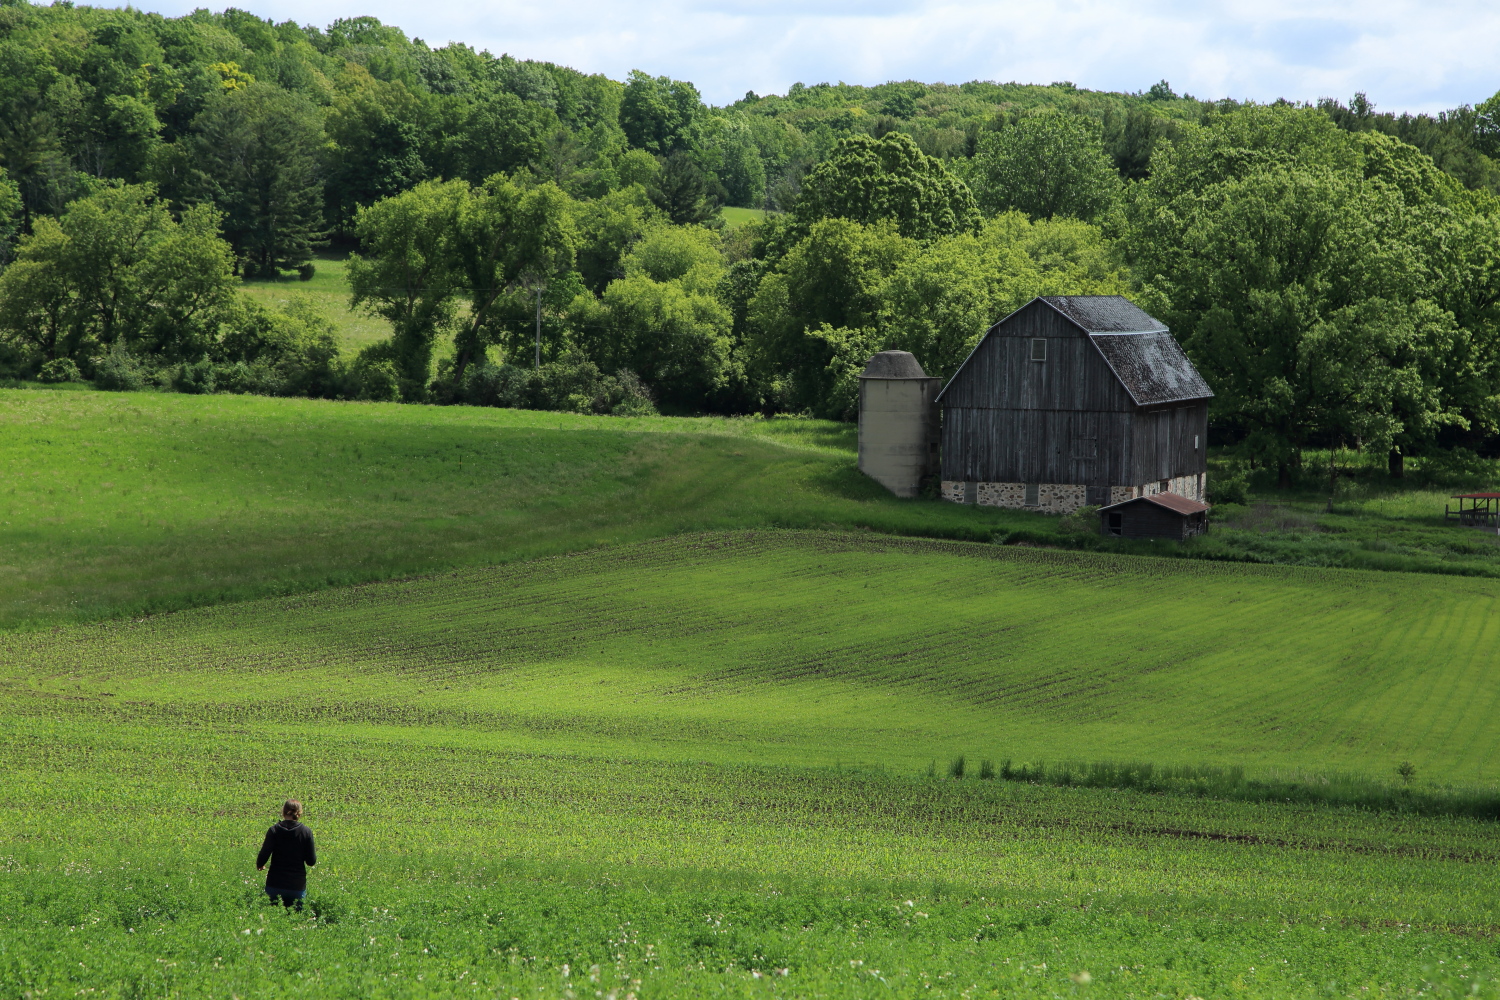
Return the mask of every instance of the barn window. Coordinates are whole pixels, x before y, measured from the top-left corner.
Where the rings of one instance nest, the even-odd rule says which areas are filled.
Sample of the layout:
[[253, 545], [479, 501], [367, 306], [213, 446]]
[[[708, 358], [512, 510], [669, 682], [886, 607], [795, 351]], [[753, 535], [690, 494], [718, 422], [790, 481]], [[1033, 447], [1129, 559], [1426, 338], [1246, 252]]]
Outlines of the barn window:
[[1108, 529], [1110, 534], [1115, 535], [1122, 535], [1122, 514], [1119, 512], [1111, 512], [1108, 516]]
[[1199, 450], [1199, 436], [1195, 434], [1194, 445], [1195, 450]]
[[1031, 361], [1045, 361], [1047, 357], [1047, 340], [1043, 338], [1033, 338], [1031, 341]]
[[1159, 481], [1159, 492], [1170, 492], [1170, 480], [1164, 479]]
[[1024, 485], [1024, 497], [1023, 502], [1025, 506], [1039, 506], [1039, 484], [1035, 483], [1028, 483]]

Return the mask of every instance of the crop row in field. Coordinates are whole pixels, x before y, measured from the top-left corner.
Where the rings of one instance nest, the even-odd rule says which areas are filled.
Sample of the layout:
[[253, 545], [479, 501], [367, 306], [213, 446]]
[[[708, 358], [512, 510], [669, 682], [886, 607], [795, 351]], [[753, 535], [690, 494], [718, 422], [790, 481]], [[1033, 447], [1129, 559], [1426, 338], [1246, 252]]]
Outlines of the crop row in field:
[[[753, 996], [1050, 996], [1089, 980], [1097, 996], [1383, 996], [1492, 991], [1500, 964], [1486, 939], [1499, 922], [1495, 867], [1500, 844], [1490, 823], [990, 782], [927, 780], [827, 769], [735, 767], [496, 751], [443, 730], [349, 725], [318, 730], [266, 721], [224, 728], [209, 718], [127, 725], [75, 715], [50, 720], [9, 718], [0, 738], [7, 783], [0, 790], [0, 988], [12, 994], [350, 996], [536, 995]], [[305, 797], [322, 852], [308, 911], [298, 918], [264, 908], [248, 865], [268, 810], [288, 789]]]
[[1123, 759], [1316, 771], [1343, 770], [1390, 776], [1401, 760], [1414, 761], [1421, 781], [1483, 783], [1495, 780], [1499, 686], [1489, 665], [1498, 629], [1493, 584], [1453, 588], [1433, 577], [1143, 559], [826, 533], [734, 532], [682, 537], [509, 566], [0, 639], [0, 658], [13, 665], [3, 682], [25, 711], [96, 710], [136, 719], [202, 711], [226, 720], [296, 715], [308, 721], [422, 724], [570, 741], [576, 750], [630, 739], [670, 758], [707, 748], [708, 758], [798, 763], [877, 762], [912, 772], [936, 758]]

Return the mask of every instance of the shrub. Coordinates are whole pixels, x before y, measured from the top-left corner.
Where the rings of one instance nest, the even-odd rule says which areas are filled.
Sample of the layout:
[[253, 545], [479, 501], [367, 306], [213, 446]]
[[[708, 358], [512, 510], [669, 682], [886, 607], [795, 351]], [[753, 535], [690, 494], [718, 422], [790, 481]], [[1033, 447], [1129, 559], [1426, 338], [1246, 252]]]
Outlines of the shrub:
[[1241, 473], [1222, 477], [1208, 476], [1207, 493], [1208, 502], [1213, 505], [1226, 504], [1244, 505], [1248, 503], [1248, 483]]
[[148, 383], [149, 373], [138, 359], [122, 349], [117, 349], [91, 359], [91, 364], [94, 370], [94, 383], [98, 389], [113, 391], [138, 391]]
[[316, 273], [316, 266], [311, 262], [306, 262], [297, 267], [298, 280], [306, 282], [312, 280]]
[[221, 366], [220, 381], [227, 391], [321, 398], [358, 395], [357, 387], [352, 389], [340, 364], [334, 325], [306, 295], [296, 295], [278, 311], [269, 310], [251, 301], [241, 301], [241, 309], [220, 344], [224, 359], [231, 364]]
[[959, 779], [963, 778], [965, 774], [966, 764], [965, 757], [961, 754], [951, 762], [949, 768], [949, 777]]
[[352, 367], [353, 397], [362, 400], [396, 402], [402, 398], [400, 377], [394, 361], [387, 359], [368, 359], [363, 357]]
[[262, 392], [261, 372], [242, 361], [236, 361], [215, 366], [214, 377], [216, 385], [216, 391], [234, 394], [274, 394]]
[[458, 400], [471, 405], [510, 408], [517, 408], [524, 405], [530, 372], [515, 366], [507, 364], [496, 365], [486, 362], [469, 366], [457, 394]]
[[185, 363], [178, 366], [171, 379], [171, 386], [174, 391], [189, 394], [213, 394], [217, 388], [217, 373], [213, 364], [205, 358], [191, 364]]
[[1064, 534], [1091, 534], [1099, 532], [1098, 506], [1083, 506], [1061, 518], [1057, 529]]
[[71, 358], [56, 358], [46, 362], [41, 366], [38, 377], [41, 382], [53, 384], [84, 381], [82, 375], [76, 363]]
[[630, 370], [622, 370], [612, 375], [605, 374], [591, 361], [579, 354], [569, 354], [540, 368], [528, 369], [508, 364], [484, 363], [470, 366], [464, 373], [462, 384], [453, 395], [459, 401], [473, 405], [625, 416], [654, 415], [657, 411], [649, 388]]
[[610, 404], [609, 413], [616, 416], [637, 416], [654, 415], [658, 412], [648, 387], [632, 372], [627, 369], [619, 371], [614, 377], [614, 384], [606, 394]]

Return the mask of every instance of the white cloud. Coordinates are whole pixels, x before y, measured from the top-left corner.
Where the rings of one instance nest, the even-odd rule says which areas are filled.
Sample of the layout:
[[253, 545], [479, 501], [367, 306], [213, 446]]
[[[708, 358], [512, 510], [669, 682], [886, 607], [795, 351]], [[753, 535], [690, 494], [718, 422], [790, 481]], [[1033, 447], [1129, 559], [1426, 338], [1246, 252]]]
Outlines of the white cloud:
[[[619, 78], [632, 68], [692, 80], [712, 103], [732, 102], [746, 91], [784, 92], [793, 81], [877, 83], [890, 79], [957, 82], [972, 79], [1045, 83], [1069, 79], [1085, 88], [1135, 91], [1167, 78], [1177, 91], [1213, 98], [1309, 100], [1366, 91], [1379, 108], [1428, 112], [1484, 99], [1499, 90], [1500, 5], [1476, 0], [1368, 0], [1360, 5], [1330, 0], [993, 0], [666, 0], [648, 5], [589, 0], [397, 3], [391, 0], [268, 0], [245, 5], [260, 16], [324, 24], [336, 18], [371, 14], [435, 45], [456, 41], [525, 58], [547, 59]], [[152, 9], [179, 15], [201, 0], [178, 0]]]

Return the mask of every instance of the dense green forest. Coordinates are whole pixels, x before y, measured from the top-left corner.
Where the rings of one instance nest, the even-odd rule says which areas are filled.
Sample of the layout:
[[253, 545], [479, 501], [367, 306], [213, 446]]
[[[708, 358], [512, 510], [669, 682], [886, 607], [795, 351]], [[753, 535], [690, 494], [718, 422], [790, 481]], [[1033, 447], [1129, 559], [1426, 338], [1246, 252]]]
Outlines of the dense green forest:
[[[1261, 105], [1178, 96], [1165, 81], [1137, 94], [1088, 92], [1068, 84], [818, 84], [711, 108], [690, 83], [634, 71], [625, 82], [453, 44], [436, 49], [372, 18], [341, 19], [325, 29], [270, 22], [236, 9], [172, 19], [146, 12], [4, 1], [0, 16], [0, 377], [138, 388], [496, 405], [602, 413], [800, 412], [851, 417], [858, 369], [874, 349], [911, 349], [933, 375], [949, 376], [988, 325], [1037, 294], [1126, 293], [1169, 324], [1215, 388], [1213, 434], [1258, 462], [1293, 469], [1307, 448], [1350, 445], [1391, 459], [1442, 449], [1494, 450], [1500, 416], [1500, 95], [1437, 116], [1378, 113], [1366, 99]], [[314, 276], [318, 253], [346, 253], [352, 305], [389, 324], [390, 337], [346, 357], [323, 315], [303, 301], [270, 307], [241, 293], [246, 278]], [[764, 209], [764, 217], [730, 229], [720, 207]]]

